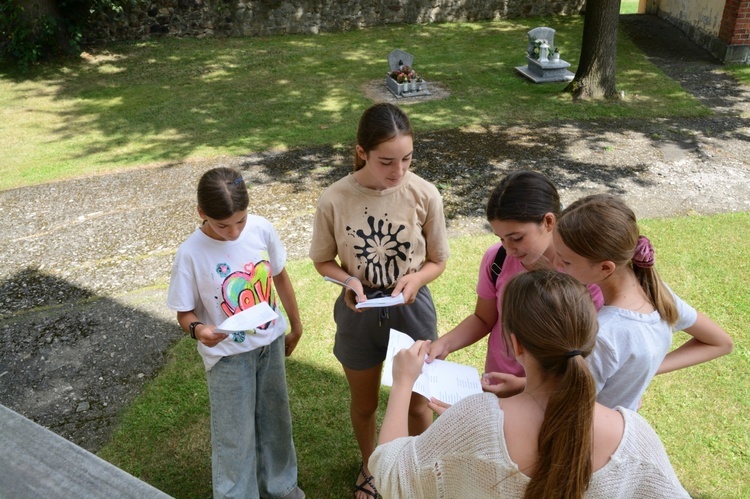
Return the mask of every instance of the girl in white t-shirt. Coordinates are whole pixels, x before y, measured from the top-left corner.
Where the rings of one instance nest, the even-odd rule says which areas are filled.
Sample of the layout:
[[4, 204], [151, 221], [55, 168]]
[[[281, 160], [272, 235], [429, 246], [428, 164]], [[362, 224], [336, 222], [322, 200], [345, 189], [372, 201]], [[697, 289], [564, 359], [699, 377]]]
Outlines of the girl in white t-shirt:
[[[684, 302], [664, 284], [656, 272], [653, 245], [640, 233], [635, 214], [624, 202], [612, 196], [601, 194], [585, 197], [573, 203], [563, 211], [553, 235], [555, 248], [563, 270], [586, 284], [596, 283], [602, 290], [604, 305], [599, 312], [599, 329], [596, 348], [588, 360], [597, 384], [597, 401], [609, 407], [621, 406], [635, 410], [639, 407], [640, 399], [654, 375], [668, 372], [708, 361], [731, 352], [733, 345], [731, 338], [719, 325]], [[673, 331], [683, 330], [693, 338], [669, 353]]]
[[[214, 497], [261, 497], [301, 498], [305, 495], [297, 486], [297, 468], [286, 382], [284, 357], [292, 354], [303, 332], [292, 283], [285, 269], [286, 251], [271, 223], [264, 218], [247, 213], [249, 199], [246, 185], [239, 171], [228, 168], [213, 168], [201, 177], [197, 188], [198, 213], [203, 223], [179, 248], [173, 264], [167, 300], [168, 307], [176, 311], [179, 325], [195, 339], [205, 367], [211, 407], [212, 468]], [[227, 334], [215, 330], [225, 319], [265, 301], [277, 314], [277, 318], [254, 329]], [[277, 293], [291, 324], [291, 332], [285, 335], [287, 323], [277, 301]]]

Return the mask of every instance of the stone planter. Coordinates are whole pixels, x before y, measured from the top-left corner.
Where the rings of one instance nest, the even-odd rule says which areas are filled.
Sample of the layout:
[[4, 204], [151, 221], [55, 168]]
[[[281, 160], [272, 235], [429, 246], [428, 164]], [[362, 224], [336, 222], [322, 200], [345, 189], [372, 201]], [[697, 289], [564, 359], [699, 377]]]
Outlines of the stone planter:
[[422, 82], [408, 82], [400, 84], [386, 73], [386, 87], [397, 97], [407, 96], [428, 95], [427, 86], [427, 82], [423, 80]]

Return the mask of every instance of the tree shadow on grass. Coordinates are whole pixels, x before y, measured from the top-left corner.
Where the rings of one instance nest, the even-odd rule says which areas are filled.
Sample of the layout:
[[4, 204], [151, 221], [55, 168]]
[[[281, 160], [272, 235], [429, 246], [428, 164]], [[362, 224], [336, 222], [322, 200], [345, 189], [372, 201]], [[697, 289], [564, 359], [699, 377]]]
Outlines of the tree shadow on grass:
[[[672, 163], [682, 158], [690, 158], [697, 162], [710, 160], [703, 150], [705, 139], [711, 140], [721, 154], [724, 143], [748, 152], [748, 120], [736, 117], [710, 117], [693, 119], [564, 121], [542, 126], [511, 124], [420, 133], [416, 134], [413, 171], [438, 186], [442, 193], [448, 222], [464, 216], [482, 216], [489, 193], [503, 176], [513, 170], [532, 169], [546, 174], [561, 191], [577, 197], [583, 194], [602, 192], [625, 196], [632, 190], [654, 188], [659, 181], [650, 170], [658, 163]], [[282, 184], [290, 195], [307, 201], [312, 210], [320, 191], [352, 170], [353, 146], [323, 146], [254, 154], [241, 159], [240, 168], [244, 170], [252, 185]], [[736, 150], [730, 148], [729, 162], [742, 162]], [[649, 211], [648, 216], [666, 216], [674, 213]]]
[[[76, 63], [45, 68], [29, 78], [46, 83], [42, 90], [25, 90], [19, 85], [18, 100], [34, 98], [34, 92], [49, 94], [62, 106], [54, 110], [22, 109], [37, 114], [50, 113], [49, 144], [73, 143], [58, 159], [67, 164], [84, 163], [86, 169], [104, 169], [106, 164], [143, 164], [178, 161], [188, 157], [217, 155], [217, 151], [235, 155], [286, 148], [290, 144], [340, 144], [342, 137], [352, 137], [361, 111], [370, 104], [357, 85], [385, 72], [386, 54], [396, 46], [410, 47], [424, 73], [450, 86], [458, 107], [442, 106], [438, 101], [408, 107], [419, 134], [421, 124], [449, 128], [457, 122], [488, 122], [483, 116], [497, 116], [497, 110], [487, 111], [484, 106], [506, 106], [513, 122], [545, 118], [545, 104], [558, 112], [567, 112], [556, 98], [564, 85], [536, 86], [516, 76], [513, 66], [522, 63], [526, 32], [533, 22], [553, 21], [567, 56], [575, 62], [581, 18], [573, 16], [550, 19], [515, 20], [481, 26], [458, 23], [446, 26], [398, 26], [352, 34], [274, 37], [266, 39], [163, 40], [140, 43], [114, 45]], [[650, 64], [637, 63], [637, 74], [618, 74], [618, 81], [630, 88], [666, 81]], [[649, 102], [643, 95], [631, 103], [633, 110], [660, 112], [658, 107], [671, 99], [684, 100], [684, 95], [662, 96], [661, 102]], [[435, 51], [432, 43], [439, 37], [455, 40], [454, 51]], [[481, 91], [469, 96], [461, 87], [467, 79], [483, 81]], [[461, 39], [471, 36], [483, 44], [481, 54], [470, 52]], [[592, 116], [606, 116], [608, 105], [588, 105]], [[500, 33], [508, 30], [518, 34], [518, 50], [509, 44], [516, 39]], [[336, 54], [339, 65], [332, 68], [330, 54]], [[464, 63], [469, 56], [476, 60], [471, 68]], [[564, 149], [567, 142], [558, 140], [556, 147]], [[16, 76], [15, 81], [23, 84], [24, 77]], [[628, 111], [612, 109], [613, 114]], [[511, 88], [512, 100], [506, 97]]]

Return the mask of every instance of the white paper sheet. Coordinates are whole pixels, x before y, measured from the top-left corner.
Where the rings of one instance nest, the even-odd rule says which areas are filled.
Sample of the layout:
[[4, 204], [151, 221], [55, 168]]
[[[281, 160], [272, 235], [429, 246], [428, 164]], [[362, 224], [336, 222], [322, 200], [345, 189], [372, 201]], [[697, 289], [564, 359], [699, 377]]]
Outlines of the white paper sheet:
[[[418, 377], [413, 387], [414, 391], [428, 398], [433, 397], [439, 400], [450, 404], [454, 404], [466, 396], [482, 392], [479, 371], [474, 367], [437, 359], [429, 364], [425, 363], [422, 370], [422, 374]], [[393, 386], [393, 358], [397, 352], [412, 345], [415, 341], [404, 333], [391, 328], [381, 384], [385, 386]]]
[[404, 304], [404, 298], [402, 292], [400, 294], [394, 297], [384, 297], [368, 299], [367, 301], [356, 304], [356, 308], [360, 309], [365, 308], [385, 307], [399, 305]]
[[262, 302], [230, 317], [216, 327], [215, 331], [228, 334], [234, 332], [252, 330], [277, 318], [278, 314], [269, 306], [267, 302]]

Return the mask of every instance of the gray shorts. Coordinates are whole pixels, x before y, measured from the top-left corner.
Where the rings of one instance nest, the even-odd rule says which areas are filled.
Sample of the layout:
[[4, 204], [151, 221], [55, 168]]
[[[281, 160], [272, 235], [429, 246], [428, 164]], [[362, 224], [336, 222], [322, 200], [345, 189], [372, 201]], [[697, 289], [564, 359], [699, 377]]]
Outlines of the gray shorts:
[[[392, 328], [409, 335], [415, 340], [435, 340], [437, 336], [437, 321], [435, 307], [428, 288], [424, 285], [418, 292], [415, 302], [409, 305], [367, 309], [360, 313], [354, 312], [345, 305], [342, 293], [337, 299], [334, 306], [334, 317], [337, 327], [334, 348], [334, 355], [344, 367], [354, 370], [363, 370], [371, 368], [383, 362], [387, 351], [390, 329]], [[365, 288], [365, 294], [371, 298], [373, 290]]]

